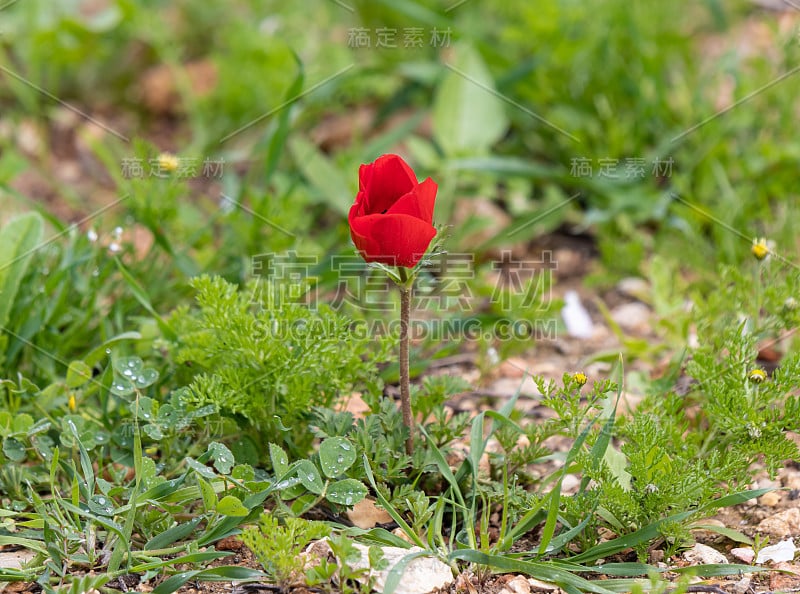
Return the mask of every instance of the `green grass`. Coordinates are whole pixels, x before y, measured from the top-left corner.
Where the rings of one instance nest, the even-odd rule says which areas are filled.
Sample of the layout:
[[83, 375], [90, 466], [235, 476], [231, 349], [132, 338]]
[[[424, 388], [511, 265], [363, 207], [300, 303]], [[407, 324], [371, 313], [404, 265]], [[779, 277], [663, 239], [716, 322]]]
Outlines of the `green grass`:
[[[109, 581], [134, 572], [166, 594], [190, 580], [303, 580], [328, 590], [357, 576], [352, 541], [401, 547], [413, 542], [459, 571], [518, 572], [556, 583], [567, 592], [660, 591], [665, 587], [644, 553], [656, 545], [670, 556], [693, 543], [692, 529], [720, 509], [764, 494], [746, 489], [760, 466], [773, 474], [798, 451], [785, 435], [800, 414], [798, 357], [791, 355], [798, 312], [795, 232], [797, 139], [793, 129], [798, 38], [748, 2], [682, 2], [646, 7], [619, 0], [516, 2], [495, 8], [476, 2], [315, 2], [313, 9], [250, 1], [190, 3], [112, 1], [94, 14], [80, 3], [27, 0], [1, 8], [0, 82], [0, 544], [26, 548], [35, 556], [24, 568], [0, 570], [0, 581], [36, 581], [47, 591], [109, 590]], [[418, 314], [422, 321], [481, 328], [474, 346], [481, 366], [537, 346], [535, 338], [483, 336], [507, 321], [561, 330], [547, 274], [529, 295], [496, 285], [497, 252], [552, 232], [589, 234], [600, 256], [586, 284], [606, 289], [623, 274], [647, 278], [659, 342], [625, 336], [617, 325], [621, 352], [594, 354], [616, 364], [605, 380], [585, 387], [566, 369], [560, 381], [535, 380], [552, 415], [538, 422], [525, 417], [514, 396], [498, 410], [450, 416], [445, 403], [471, 387], [459, 377], [425, 375], [431, 361], [474, 347], [469, 340], [423, 337], [414, 345], [412, 401], [420, 422], [412, 455], [405, 454], [406, 428], [383, 388], [397, 379], [392, 333], [378, 338], [357, 329], [388, 326], [394, 315], [355, 297], [330, 310], [344, 291], [397, 305], [380, 272], [354, 259], [345, 217], [357, 190], [358, 166], [387, 151], [402, 151], [419, 175], [439, 182], [436, 215], [446, 251], [471, 256], [457, 289], [471, 296], [468, 309], [454, 296]], [[325, 533], [340, 563], [299, 574], [292, 556], [270, 563], [274, 545]], [[367, 494], [383, 506], [406, 537], [345, 527], [340, 514]], [[705, 45], [718, 37], [740, 44], [743, 26], [765, 22], [769, 51], [748, 56], [730, 49], [715, 61], [704, 61]], [[265, 571], [209, 564], [226, 556], [215, 544], [243, 531]], [[167, 67], [174, 94], [165, 113], [142, 101], [142, 82], [153, 69]], [[195, 175], [149, 173], [164, 151], [195, 160]], [[619, 360], [657, 361], [666, 353], [672, 360], [662, 379], [626, 372]], [[759, 383], [757, 351], [776, 343], [783, 354], [779, 370]], [[648, 394], [632, 416], [617, 415], [620, 392], [636, 381]], [[419, 279], [418, 291], [444, 291], [439, 262]], [[278, 262], [309, 263], [299, 279], [269, 276]], [[342, 401], [358, 391], [369, 409], [360, 419], [341, 409]], [[204, 93], [192, 87], [191, 63], [215, 73]], [[734, 565], [688, 569], [706, 577], [758, 569]], [[768, 237], [773, 253], [761, 262], [750, 255], [753, 238]], [[353, 48], [347, 41], [355, 27], [367, 29], [372, 48]], [[395, 31], [396, 48], [375, 48], [379, 28]], [[422, 47], [403, 48], [408, 29], [422, 29]], [[299, 519], [308, 512], [327, 514], [325, 527]], [[578, 493], [561, 492], [568, 474], [579, 479]], [[205, 160], [223, 164], [218, 176], [201, 173]], [[500, 221], [481, 213], [486, 201], [505, 214]], [[555, 459], [559, 468], [542, 476], [533, 467]], [[681, 376], [694, 380], [688, 393], [675, 393]], [[552, 437], [567, 439], [569, 451], [552, 450]], [[124, 165], [141, 163], [143, 175], [125, 175]], [[389, 589], [401, 579], [400, 567], [389, 574]], [[452, 37], [431, 44], [433, 29]], [[653, 175], [655, 159], [672, 167]], [[591, 166], [592, 176], [577, 173], [577, 163]], [[373, 548], [372, 568], [383, 565]]]

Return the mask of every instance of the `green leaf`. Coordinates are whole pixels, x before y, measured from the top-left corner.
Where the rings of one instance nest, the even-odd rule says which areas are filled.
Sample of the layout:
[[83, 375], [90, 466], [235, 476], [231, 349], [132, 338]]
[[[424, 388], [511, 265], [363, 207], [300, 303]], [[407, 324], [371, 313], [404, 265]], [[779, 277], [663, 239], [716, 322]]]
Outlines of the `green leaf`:
[[[449, 560], [462, 560], [486, 566], [504, 572], [518, 572], [534, 577], [538, 579], [556, 584], [566, 591], [579, 592], [592, 592], [598, 594], [614, 594], [611, 590], [604, 587], [602, 581], [589, 581], [551, 563], [532, 562], [499, 555], [490, 555], [474, 550], [456, 550], [449, 555]], [[580, 571], [586, 571], [585, 567], [576, 567]]]
[[154, 318], [165, 337], [169, 340], [176, 340], [177, 336], [175, 332], [172, 328], [156, 311], [152, 305], [148, 296], [145, 290], [132, 274], [128, 271], [119, 259], [115, 259], [116, 264], [126, 283], [131, 293], [147, 312]]
[[196, 472], [201, 476], [205, 478], [212, 479], [217, 476], [214, 470], [197, 461], [190, 457], [186, 457], [185, 460], [187, 464], [190, 468]]
[[20, 462], [26, 458], [26, 449], [23, 443], [12, 437], [8, 437], [3, 440], [3, 453], [7, 458], [13, 462]]
[[288, 457], [285, 451], [279, 446], [273, 443], [269, 443], [269, 449], [270, 457], [276, 478], [285, 475], [289, 469]]
[[205, 510], [209, 511], [215, 509], [217, 504], [217, 495], [212, 485], [208, 482], [197, 476], [197, 481], [199, 485]]
[[334, 478], [341, 475], [352, 466], [356, 459], [356, 453], [354, 445], [347, 439], [343, 437], [331, 437], [323, 441], [320, 445], [319, 451], [320, 465], [323, 473], [329, 478]]
[[689, 526], [689, 530], [705, 530], [717, 533], [735, 542], [751, 545], [753, 544], [753, 540], [744, 534], [734, 529], [722, 526], [718, 526], [709, 524], [696, 523]]
[[370, 485], [375, 493], [378, 502], [387, 512], [409, 538], [418, 546], [425, 548], [425, 544], [413, 529], [408, 524], [399, 512], [386, 499], [378, 488], [366, 454], [363, 454], [363, 461], [364, 470]]
[[326, 492], [326, 499], [336, 504], [349, 507], [354, 505], [365, 498], [367, 494], [367, 489], [364, 484], [355, 479], [349, 478], [332, 483], [328, 488]]
[[7, 545], [26, 548], [42, 554], [47, 555], [47, 552], [43, 542], [36, 540], [18, 537], [0, 535], [0, 546], [7, 546]]
[[343, 217], [347, 216], [354, 197], [353, 190], [338, 168], [312, 143], [300, 136], [294, 136], [289, 139], [288, 148], [296, 164], [306, 179], [324, 202]]
[[[278, 117], [278, 124], [270, 139], [267, 152], [267, 156], [264, 171], [264, 178], [267, 184], [275, 171], [280, 158], [284, 153], [284, 149], [288, 135], [291, 129], [291, 120], [290, 116], [292, 112], [291, 106], [287, 104], [287, 107], [281, 111]], [[294, 55], [298, 69], [298, 73], [291, 85], [287, 90], [283, 98], [286, 104], [293, 102], [296, 98], [302, 94], [303, 86], [305, 75], [302, 62], [297, 55]]]
[[26, 272], [34, 251], [39, 247], [43, 231], [43, 218], [37, 213], [27, 213], [9, 221], [0, 232], [0, 328], [4, 328], [9, 320], [9, 316], [22, 280]]
[[244, 506], [239, 498], [231, 495], [227, 495], [217, 502], [217, 511], [222, 515], [234, 517], [243, 517], [249, 515], [249, 510]]
[[309, 491], [317, 495], [323, 494], [324, 486], [323, 481], [318, 470], [314, 464], [307, 460], [302, 460], [296, 463], [295, 468], [298, 477], [305, 488]]
[[133, 382], [123, 377], [115, 377], [111, 385], [110, 392], [115, 395], [124, 398], [126, 398], [134, 394], [135, 390], [135, 386]]
[[626, 456], [612, 445], [608, 445], [603, 458], [609, 470], [614, 477], [621, 488], [625, 491], [630, 491], [631, 486], [632, 476], [626, 469], [628, 464], [628, 460]]
[[436, 93], [433, 110], [434, 137], [448, 157], [485, 154], [493, 144], [501, 138], [508, 127], [508, 120], [505, 113], [503, 102], [495, 89], [494, 80], [479, 53], [470, 45], [462, 44], [455, 48], [455, 59]]
[[112, 499], [104, 495], [95, 495], [89, 499], [88, 504], [89, 509], [94, 513], [104, 516], [113, 516], [115, 512], [115, 506]]
[[107, 356], [111, 346], [126, 340], [137, 340], [141, 339], [141, 333], [131, 331], [129, 332], [122, 333], [109, 339], [94, 349], [87, 355], [84, 357], [84, 361], [87, 365], [92, 366], [103, 360]]
[[669, 570], [678, 573], [689, 573], [696, 575], [707, 577], [711, 577], [737, 575], [744, 573], [762, 572], [771, 571], [771, 568], [729, 563], [723, 564], [710, 564], [671, 568]]
[[186, 563], [202, 563], [233, 555], [233, 552], [223, 551], [205, 551], [203, 552], [191, 553], [184, 556], [173, 558], [171, 557], [163, 560], [131, 566], [130, 573], [142, 573], [154, 569], [170, 566], [175, 566]]
[[195, 570], [178, 573], [166, 579], [153, 590], [151, 594], [170, 594], [176, 591], [189, 580], [226, 581], [258, 580], [269, 578], [266, 574], [260, 571], [243, 567], [235, 566], [225, 566], [203, 570]]
[[225, 445], [218, 442], [213, 442], [208, 445], [208, 450], [211, 454], [214, 467], [222, 474], [230, 474], [232, 468], [235, 462], [233, 454]]
[[170, 545], [187, 537], [197, 526], [201, 522], [203, 518], [198, 516], [187, 522], [177, 524], [150, 539], [144, 546], [144, 550], [155, 550], [165, 548]]
[[78, 360], [71, 362], [68, 367], [66, 375], [66, 383], [69, 388], [78, 388], [84, 384], [92, 378], [92, 370], [85, 362]]

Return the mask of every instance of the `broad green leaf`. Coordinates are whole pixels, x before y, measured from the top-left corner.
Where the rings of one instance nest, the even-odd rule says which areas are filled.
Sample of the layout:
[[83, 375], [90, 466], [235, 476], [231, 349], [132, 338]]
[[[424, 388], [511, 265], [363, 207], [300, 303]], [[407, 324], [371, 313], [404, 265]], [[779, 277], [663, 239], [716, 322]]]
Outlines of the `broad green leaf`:
[[626, 470], [628, 463], [627, 457], [612, 445], [609, 445], [604, 454], [604, 459], [610, 472], [616, 479], [620, 487], [625, 491], [630, 491], [632, 478], [632, 475]]
[[367, 488], [359, 480], [349, 478], [332, 483], [328, 488], [326, 492], [326, 498], [330, 501], [339, 505], [350, 507], [362, 500], [367, 496]]
[[270, 442], [269, 447], [270, 457], [276, 478], [285, 475], [289, 469], [288, 457], [285, 451], [279, 446]]
[[69, 388], [77, 388], [89, 381], [92, 377], [92, 370], [85, 362], [78, 360], [70, 362], [66, 375], [66, 383]]
[[311, 462], [307, 460], [302, 460], [297, 462], [295, 467], [298, 477], [305, 488], [309, 491], [317, 495], [321, 494], [324, 489], [323, 481], [315, 465]]
[[434, 137], [448, 157], [475, 155], [481, 155], [487, 153], [490, 147], [502, 137], [508, 127], [508, 121], [504, 109], [504, 103], [495, 89], [494, 80], [479, 53], [470, 45], [463, 44], [455, 47], [455, 59], [449, 67], [444, 79], [438, 89], [434, 100], [433, 117]]
[[331, 437], [323, 441], [320, 445], [319, 452], [320, 464], [323, 474], [329, 478], [334, 478], [341, 475], [352, 466], [356, 459], [356, 454], [354, 445], [347, 439], [343, 437]]
[[27, 434], [33, 425], [34, 424], [33, 417], [26, 413], [20, 413], [15, 415], [13, 421], [12, 426], [14, 433], [23, 434]]
[[212, 485], [208, 482], [197, 476], [198, 485], [199, 484], [205, 511], [213, 510], [217, 504], [217, 495]]
[[186, 457], [185, 460], [187, 464], [190, 468], [196, 472], [201, 476], [205, 478], [212, 479], [217, 476], [214, 470], [197, 461], [190, 457]]
[[24, 444], [15, 438], [11, 437], [7, 437], [3, 441], [2, 447], [3, 453], [7, 458], [13, 462], [20, 462], [26, 458], [26, 450]]
[[220, 499], [217, 505], [217, 510], [221, 515], [236, 517], [243, 517], [248, 515], [249, 511], [242, 503], [240, 499], [232, 495], [228, 495]]
[[88, 504], [89, 509], [94, 513], [104, 516], [113, 516], [115, 512], [115, 506], [113, 500], [109, 497], [105, 495], [94, 495], [89, 499]]
[[235, 462], [233, 454], [225, 445], [218, 442], [211, 442], [208, 447], [208, 451], [211, 452], [214, 467], [222, 474], [229, 474]]

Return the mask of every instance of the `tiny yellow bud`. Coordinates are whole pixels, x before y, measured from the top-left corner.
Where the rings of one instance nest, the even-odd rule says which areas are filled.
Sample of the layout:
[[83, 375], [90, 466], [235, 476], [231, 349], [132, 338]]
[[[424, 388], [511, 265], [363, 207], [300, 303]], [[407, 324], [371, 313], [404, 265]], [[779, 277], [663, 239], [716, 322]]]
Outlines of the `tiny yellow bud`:
[[160, 154], [158, 158], [158, 164], [160, 169], [165, 172], [169, 173], [173, 172], [177, 170], [179, 166], [179, 161], [177, 156], [171, 153], [166, 152]]
[[760, 260], [764, 260], [770, 253], [770, 248], [766, 239], [764, 237], [759, 239], [754, 239], [751, 248], [751, 252], [756, 259]]
[[759, 384], [766, 380], [767, 376], [766, 372], [760, 368], [755, 368], [748, 373], [748, 379], [755, 384]]
[[71, 392], [68, 401], [68, 407], [70, 411], [75, 412], [76, 410], [76, 401], [75, 394]]
[[572, 377], [575, 382], [581, 387], [587, 383], [588, 379], [586, 375], [582, 372], [575, 372]]

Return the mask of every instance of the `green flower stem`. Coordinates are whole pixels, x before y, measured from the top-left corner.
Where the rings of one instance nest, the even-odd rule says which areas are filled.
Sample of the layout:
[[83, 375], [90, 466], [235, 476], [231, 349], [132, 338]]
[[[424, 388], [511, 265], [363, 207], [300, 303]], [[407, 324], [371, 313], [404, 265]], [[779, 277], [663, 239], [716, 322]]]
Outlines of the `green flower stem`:
[[409, 278], [407, 270], [403, 267], [399, 267], [398, 270], [401, 282], [398, 284], [401, 298], [400, 327], [400, 354], [399, 361], [401, 408], [403, 421], [409, 432], [406, 442], [406, 453], [411, 455], [413, 448], [414, 423], [411, 409], [409, 379], [409, 332], [411, 305], [411, 294], [413, 286], [413, 277]]

